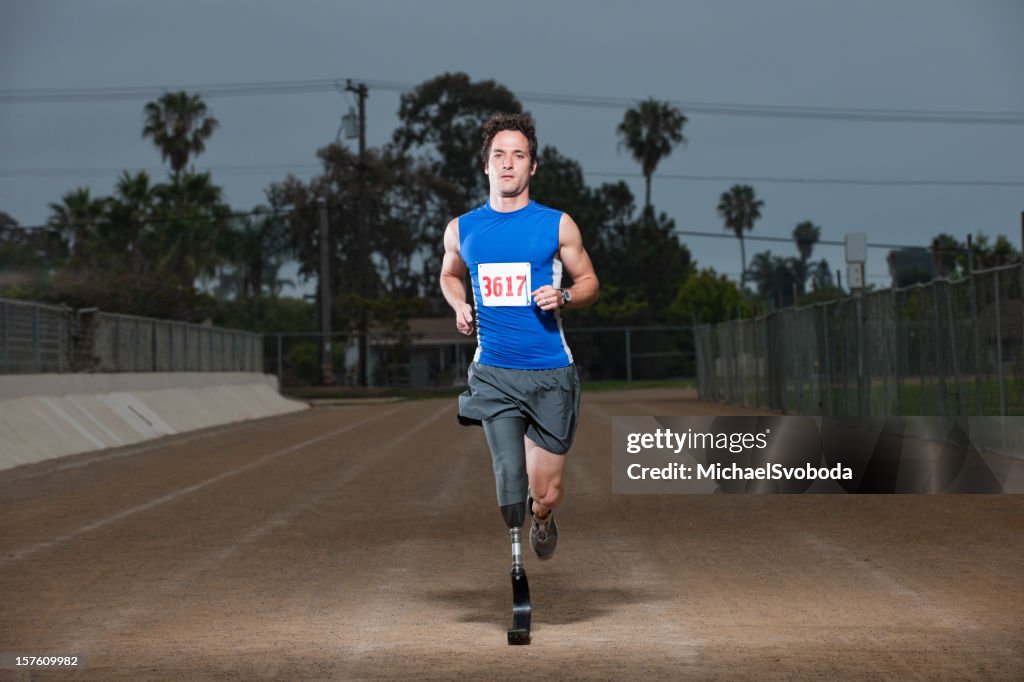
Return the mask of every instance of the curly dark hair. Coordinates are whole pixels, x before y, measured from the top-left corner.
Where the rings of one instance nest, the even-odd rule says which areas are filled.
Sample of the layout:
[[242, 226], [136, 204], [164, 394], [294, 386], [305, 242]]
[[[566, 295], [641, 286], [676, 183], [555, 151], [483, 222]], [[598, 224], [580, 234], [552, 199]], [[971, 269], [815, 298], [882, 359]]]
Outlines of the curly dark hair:
[[483, 130], [481, 156], [484, 166], [487, 167], [492, 141], [497, 133], [507, 130], [519, 131], [527, 138], [529, 145], [529, 151], [531, 162], [536, 162], [538, 145], [533, 118], [528, 113], [495, 113], [484, 123]]

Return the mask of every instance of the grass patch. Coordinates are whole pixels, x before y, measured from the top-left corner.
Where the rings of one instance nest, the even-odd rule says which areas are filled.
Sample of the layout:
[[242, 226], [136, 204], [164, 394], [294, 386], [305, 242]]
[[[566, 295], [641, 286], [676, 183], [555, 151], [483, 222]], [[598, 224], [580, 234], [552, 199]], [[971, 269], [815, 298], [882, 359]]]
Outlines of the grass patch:
[[[904, 415], [938, 415], [942, 414], [974, 416], [978, 414], [978, 386], [974, 379], [963, 379], [958, 383], [950, 379], [946, 380], [943, 393], [943, 384], [936, 379], [929, 379], [924, 385], [910, 377], [902, 382], [897, 393], [895, 381], [889, 383], [887, 397], [884, 385], [878, 380], [873, 381], [868, 396], [869, 413], [877, 415], [885, 413]], [[809, 414], [825, 413], [827, 404], [825, 394], [820, 395], [821, 405], [813, 405], [812, 394], [805, 385], [802, 405], [798, 393], [792, 386], [788, 386], [786, 392], [787, 410], [794, 413]], [[835, 388], [830, 392], [832, 414], [857, 414], [858, 410], [856, 380], [849, 380], [846, 393]], [[1024, 385], [1012, 378], [1004, 381], [1006, 416], [1024, 416]], [[981, 383], [981, 399], [985, 415], [991, 416], [1000, 414], [998, 380], [985, 378]], [[946, 400], [943, 411], [943, 396]]]
[[[466, 386], [427, 387], [421, 388], [399, 387], [320, 386], [319, 386], [284, 386], [281, 391], [284, 396], [302, 400], [351, 400], [385, 398], [397, 398], [405, 400], [419, 400], [437, 398], [456, 397], [465, 390]], [[683, 390], [696, 387], [696, 380], [640, 380], [631, 382], [620, 380], [587, 381], [582, 383], [583, 390], [589, 392], [617, 391], [658, 388]]]
[[622, 380], [599, 380], [582, 382], [582, 389], [589, 392], [618, 391], [657, 388], [682, 390], [696, 387], [696, 380], [690, 379], [669, 379], [664, 380], [636, 380], [631, 382]]

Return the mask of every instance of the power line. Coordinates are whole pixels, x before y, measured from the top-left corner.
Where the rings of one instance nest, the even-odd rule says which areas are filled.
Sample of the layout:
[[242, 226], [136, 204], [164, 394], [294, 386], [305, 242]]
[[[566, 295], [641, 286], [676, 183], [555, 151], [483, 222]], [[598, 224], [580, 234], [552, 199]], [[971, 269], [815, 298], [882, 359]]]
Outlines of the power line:
[[[653, 175], [654, 180], [779, 183], [786, 184], [838, 185], [893, 187], [1004, 187], [1011, 188], [1024, 187], [1024, 181], [1008, 181], [967, 179], [959, 180], [905, 179], [878, 180], [845, 178], [819, 178], [682, 174], [663, 174]], [[108, 167], [57, 168], [20, 168], [0, 169], [0, 178], [37, 178], [103, 176], [116, 175], [127, 169]], [[275, 164], [259, 164], [210, 166], [204, 171], [224, 175], [262, 175], [290, 171], [311, 171], [322, 170], [322, 164], [310, 163], [279, 163]], [[640, 179], [644, 177], [640, 172], [583, 171], [585, 176]], [[161, 167], [141, 169], [151, 173], [160, 173], [167, 169]]]
[[[66, 167], [44, 168], [0, 169], [0, 177], [23, 178], [74, 177], [119, 175], [123, 171], [144, 171], [151, 174], [157, 174], [167, 171], [166, 167], [155, 166], [142, 169], [135, 168], [89, 167], [72, 168]], [[322, 164], [310, 163], [284, 163], [280, 164], [259, 164], [212, 166], [198, 171], [227, 175], [257, 175], [290, 171], [323, 170]]]
[[[674, 234], [693, 237], [724, 239], [736, 239], [735, 234], [730, 232], [712, 232], [678, 229], [671, 230]], [[745, 234], [744, 241], [754, 241], [795, 244], [795, 240], [791, 237], [781, 237]], [[931, 246], [909, 245], [878, 243], [868, 243], [866, 247], [892, 250], [901, 249], [931, 250]], [[815, 242], [815, 246], [821, 245], [826, 246], [845, 246], [845, 242], [837, 240], [826, 240], [820, 239]], [[966, 249], [942, 249], [942, 251], [966, 252]]]
[[[791, 177], [750, 176], [699, 175], [693, 174], [654, 174], [652, 179], [698, 181], [783, 183], [794, 184], [875, 186], [927, 186], [950, 187], [1024, 187], [1024, 181], [972, 180], [893, 179], [889, 180], [881, 180], [846, 178], [813, 178]], [[584, 170], [584, 175], [603, 177], [645, 177], [640, 173], [588, 172]]]
[[[969, 124], [982, 125], [1024, 125], [1024, 111], [1002, 111], [910, 109], [831, 107], [666, 100], [688, 113], [751, 117], [856, 121], [865, 122]], [[298, 80], [162, 86], [134, 86], [75, 88], [0, 89], [0, 103], [12, 104], [35, 103], [64, 103], [154, 99], [167, 92], [183, 90], [196, 93], [206, 98], [227, 97], [291, 95], [324, 92], [342, 92], [347, 78], [323, 78]], [[525, 91], [514, 93], [522, 100], [560, 106], [623, 109], [634, 107], [640, 98], [576, 95]], [[419, 84], [404, 82], [352, 78], [364, 82], [372, 89], [404, 93], [414, 90]]]
[[[289, 208], [277, 209], [263, 208], [246, 211], [235, 211], [219, 216], [206, 216], [190, 218], [180, 217], [150, 218], [140, 221], [148, 225], [201, 220], [204, 221], [215, 220], [219, 217], [230, 219], [257, 217], [267, 218], [274, 217], [287, 217], [299, 210]], [[678, 228], [672, 230], [673, 234], [690, 237], [722, 239], [735, 239], [735, 233], [726, 232], [689, 230]], [[746, 234], [743, 240], [748, 241], [795, 244], [795, 240], [791, 237]], [[890, 250], [907, 249], [932, 251], [931, 246], [878, 243], [868, 243], [866, 247]], [[24, 231], [39, 230], [51, 230], [56, 228], [50, 225], [20, 225], [16, 228]], [[845, 241], [820, 239], [815, 242], [815, 246], [845, 246]], [[967, 253], [966, 249], [955, 248], [951, 249], [939, 249], [940, 252]], [[328, 205], [328, 209], [339, 209], [341, 204]]]

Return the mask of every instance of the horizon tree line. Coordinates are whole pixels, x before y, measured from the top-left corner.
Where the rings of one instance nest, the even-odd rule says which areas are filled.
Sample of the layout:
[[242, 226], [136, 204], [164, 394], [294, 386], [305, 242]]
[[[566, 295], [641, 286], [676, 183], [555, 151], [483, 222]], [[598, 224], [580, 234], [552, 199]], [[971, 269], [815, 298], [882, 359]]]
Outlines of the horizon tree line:
[[[332, 282], [342, 319], [365, 307], [379, 319], [440, 312], [436, 278], [441, 230], [451, 216], [461, 214], [486, 198], [485, 179], [478, 166], [479, 128], [493, 111], [522, 112], [522, 105], [508, 89], [493, 81], [472, 82], [465, 73], [445, 73], [401, 96], [398, 125], [389, 142], [366, 153], [365, 213], [371, 241], [366, 263], [359, 263], [353, 228], [359, 198], [358, 159], [346, 146], [333, 142], [316, 151], [323, 171], [307, 182], [291, 174], [265, 188], [267, 204], [240, 216], [233, 213], [210, 174], [197, 171], [188, 164], [201, 154], [220, 124], [197, 94], [169, 93], [145, 105], [142, 138], [150, 140], [170, 167], [167, 179], [157, 183], [144, 171], [122, 173], [110, 197], [94, 197], [86, 186], [68, 192], [50, 206], [49, 234], [14, 238], [18, 226], [11, 216], [0, 222], [0, 256], [21, 264], [57, 266], [57, 292], [108, 297], [120, 308], [149, 312], [173, 299], [175, 315], [202, 302], [194, 283], [218, 281], [217, 294], [237, 298], [276, 297], [285, 282], [278, 277], [283, 264], [294, 258], [304, 279], [319, 277], [319, 205], [329, 206]], [[531, 195], [574, 214], [608, 289], [598, 306], [577, 317], [582, 319], [638, 322], [661, 319], [696, 268], [689, 250], [673, 233], [675, 223], [652, 205], [652, 178], [660, 163], [688, 138], [682, 133], [688, 117], [668, 103], [649, 98], [626, 111], [614, 133], [640, 167], [646, 184], [640, 210], [624, 181], [587, 187], [579, 163], [544, 145]], [[786, 259], [758, 253], [747, 267], [744, 237], [762, 216], [765, 203], [750, 185], [736, 185], [722, 193], [717, 208], [725, 229], [738, 237], [741, 259], [740, 292], [751, 282], [761, 298], [778, 308], [805, 294], [808, 279], [816, 291], [834, 287], [826, 261], [809, 261], [822, 228], [807, 220], [792, 231], [800, 258]], [[354, 275], [364, 267], [371, 275], [367, 296], [359, 296]]]

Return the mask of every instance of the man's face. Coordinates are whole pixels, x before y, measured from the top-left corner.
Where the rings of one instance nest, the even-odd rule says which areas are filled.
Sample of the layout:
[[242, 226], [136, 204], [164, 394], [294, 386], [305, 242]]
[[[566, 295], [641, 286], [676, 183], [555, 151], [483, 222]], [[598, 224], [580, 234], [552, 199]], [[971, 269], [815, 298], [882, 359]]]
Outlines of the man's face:
[[518, 131], [504, 130], [496, 134], [492, 141], [486, 172], [488, 176], [492, 193], [497, 190], [500, 195], [506, 197], [518, 196], [527, 189], [530, 179], [536, 169], [536, 163], [530, 160], [529, 143], [525, 135]]

